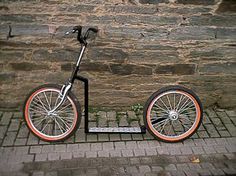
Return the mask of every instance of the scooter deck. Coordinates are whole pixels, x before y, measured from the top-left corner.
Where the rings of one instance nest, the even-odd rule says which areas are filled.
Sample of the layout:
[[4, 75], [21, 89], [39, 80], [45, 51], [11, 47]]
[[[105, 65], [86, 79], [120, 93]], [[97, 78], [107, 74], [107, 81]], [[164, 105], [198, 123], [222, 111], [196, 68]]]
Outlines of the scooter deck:
[[146, 129], [145, 126], [140, 126], [142, 127], [92, 127], [88, 129], [88, 133], [144, 133], [142, 134], [146, 133]]

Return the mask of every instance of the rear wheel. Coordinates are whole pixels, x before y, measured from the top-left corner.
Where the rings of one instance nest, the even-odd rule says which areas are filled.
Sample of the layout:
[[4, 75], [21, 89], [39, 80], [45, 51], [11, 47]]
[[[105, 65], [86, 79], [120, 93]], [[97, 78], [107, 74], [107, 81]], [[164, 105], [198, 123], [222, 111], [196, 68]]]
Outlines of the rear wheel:
[[54, 112], [50, 112], [60, 101], [60, 94], [61, 86], [54, 84], [48, 84], [40, 86], [31, 92], [29, 96], [27, 97], [24, 108], [24, 116], [26, 123], [30, 130], [35, 135], [41, 139], [45, 141], [59, 141], [64, 140], [71, 136], [75, 131], [79, 125], [81, 120], [81, 113], [80, 106], [75, 97], [70, 91], [68, 93], [64, 101], [61, 106], [57, 108]]
[[188, 89], [183, 87], [177, 86], [170, 86], [161, 89], [153, 94], [148, 100], [145, 106], [144, 111], [144, 121], [149, 131], [153, 136], [166, 142], [178, 142], [183, 140], [189, 137], [195, 133], [201, 123], [202, 119], [202, 114], [203, 112], [201, 103], [199, 99], [195, 93]]

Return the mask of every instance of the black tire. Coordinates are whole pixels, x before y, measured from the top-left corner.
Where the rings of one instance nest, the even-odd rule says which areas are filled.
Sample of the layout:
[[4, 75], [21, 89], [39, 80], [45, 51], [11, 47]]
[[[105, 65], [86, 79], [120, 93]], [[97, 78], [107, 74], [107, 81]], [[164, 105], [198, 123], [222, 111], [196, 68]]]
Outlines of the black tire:
[[[179, 142], [184, 140], [192, 136], [196, 132], [200, 125], [202, 121], [203, 114], [203, 110], [201, 102], [197, 95], [191, 90], [184, 87], [178, 86], [169, 86], [163, 88], [152, 94], [145, 104], [144, 110], [143, 114], [144, 122], [148, 130], [155, 138], [165, 142]], [[186, 132], [182, 134], [178, 134], [179, 132], [174, 130], [174, 128], [178, 128], [172, 123], [179, 123], [179, 128], [185, 129], [187, 126], [184, 121], [189, 121], [193, 125]], [[161, 134], [163, 133], [167, 133], [165, 128], [167, 125], [167, 123], [170, 130], [167, 131], [172, 131], [172, 134]], [[174, 103], [170, 101], [169, 97], [172, 93], [172, 99], [174, 99]], [[187, 109], [186, 104], [188, 105], [192, 108], [189, 108], [189, 112], [186, 113]], [[195, 116], [195, 122], [191, 121], [190, 116], [193, 117]], [[179, 96], [178, 107], [177, 106], [176, 96]], [[161, 99], [165, 97], [166, 103]], [[181, 102], [186, 100], [185, 104]], [[184, 100], [185, 96], [188, 98]], [[159, 113], [161, 115], [158, 117]], [[151, 115], [153, 117], [151, 120]], [[158, 131], [159, 127], [161, 129]], [[192, 103], [193, 105], [189, 105]], [[153, 113], [152, 111], [153, 108]]]
[[[51, 137], [47, 137], [46, 133], [43, 137], [43, 133], [39, 132], [36, 128], [31, 119], [30, 115], [30, 111], [29, 111], [31, 103], [38, 94], [43, 92], [45, 94], [46, 90], [50, 90], [52, 92], [51, 97], [53, 93], [57, 93], [59, 92], [56, 92], [61, 90], [62, 86], [57, 84], [46, 84], [38, 87], [31, 91], [27, 97], [24, 104], [23, 111], [23, 116], [29, 130], [37, 137], [44, 141], [50, 142], [63, 141], [65, 140], [75, 133], [80, 124], [82, 115], [81, 114], [81, 108], [80, 104], [77, 100], [76, 96], [70, 91], [68, 92], [65, 103], [68, 99], [68, 104], [71, 103], [71, 106], [75, 115], [71, 119], [72, 126], [70, 129], [66, 125], [71, 121], [66, 121], [65, 119], [61, 118], [61, 124], [63, 125], [64, 122], [64, 127], [66, 126], [69, 130], [65, 131], [66, 134], [61, 136], [62, 137], [54, 137], [56, 138]], [[36, 118], [43, 118], [44, 120], [50, 118], [48, 117], [44, 117], [49, 115], [41, 114]], [[39, 104], [35, 105], [34, 106], [37, 111], [40, 106], [41, 106], [40, 113], [44, 112], [42, 110], [44, 106], [38, 105]], [[51, 126], [55, 129], [56, 124], [54, 121], [54, 126], [51, 123]], [[59, 131], [60, 124], [58, 126], [58, 130], [54, 131], [56, 135], [56, 131]], [[48, 121], [46, 125], [47, 127], [48, 123], [50, 125]], [[62, 131], [66, 128], [63, 128], [63, 130], [60, 128]], [[46, 96], [44, 101], [47, 99]], [[54, 120], [47, 120], [49, 121], [53, 121]], [[58, 115], [57, 119], [60, 116]], [[59, 124], [59, 122], [57, 122], [57, 124]], [[54, 119], [56, 118], [55, 116]]]

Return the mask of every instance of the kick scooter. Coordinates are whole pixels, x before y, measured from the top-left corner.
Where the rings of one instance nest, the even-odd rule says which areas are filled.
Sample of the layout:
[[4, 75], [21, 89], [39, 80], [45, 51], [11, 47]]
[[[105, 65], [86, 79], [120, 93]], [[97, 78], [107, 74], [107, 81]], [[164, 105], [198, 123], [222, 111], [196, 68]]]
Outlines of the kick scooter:
[[84, 83], [84, 109], [85, 133], [145, 133], [147, 129], [155, 138], [167, 142], [179, 142], [189, 137], [195, 133], [201, 123], [203, 115], [203, 109], [200, 101], [197, 95], [190, 89], [180, 86], [170, 86], [162, 88], [152, 94], [145, 104], [143, 112], [144, 126], [134, 127], [89, 127], [88, 107], [89, 99], [89, 80], [79, 75], [79, 69], [82, 58], [87, 46], [87, 40], [91, 32], [96, 33], [99, 31], [94, 28], [89, 28], [83, 36], [81, 26], [76, 26], [70, 31], [66, 32], [67, 35], [75, 33], [77, 34], [77, 39], [81, 45], [80, 52], [76, 64], [68, 81], [64, 85], [52, 84], [47, 84], [39, 86], [30, 93], [26, 99], [23, 110], [25, 120], [27, 125], [31, 132], [42, 140], [51, 142], [58, 141], [62, 141], [73, 135], [79, 126], [82, 116], [80, 103], [72, 92], [71, 90], [76, 79]]

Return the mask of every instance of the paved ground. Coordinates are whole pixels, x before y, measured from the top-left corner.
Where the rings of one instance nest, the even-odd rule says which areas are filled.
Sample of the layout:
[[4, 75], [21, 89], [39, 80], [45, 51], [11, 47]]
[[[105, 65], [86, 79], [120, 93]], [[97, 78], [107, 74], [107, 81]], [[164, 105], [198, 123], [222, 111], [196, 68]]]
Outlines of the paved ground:
[[[207, 109], [204, 114], [203, 124], [195, 135], [181, 143], [171, 144], [161, 142], [154, 140], [150, 134], [140, 135], [120, 135], [116, 134], [108, 135], [104, 134], [94, 135], [85, 135], [83, 130], [77, 130], [76, 134], [63, 143], [50, 144], [39, 140], [29, 132], [21, 118], [21, 113], [17, 112], [0, 112], [0, 175], [45, 175], [49, 176], [64, 175], [153, 175], [187, 175], [191, 176], [198, 175], [236, 175], [236, 112], [218, 109]], [[111, 112], [98, 111], [90, 114], [92, 118], [90, 125], [95, 126], [136, 126], [143, 123], [139, 111], [120, 112], [110, 111]]]

